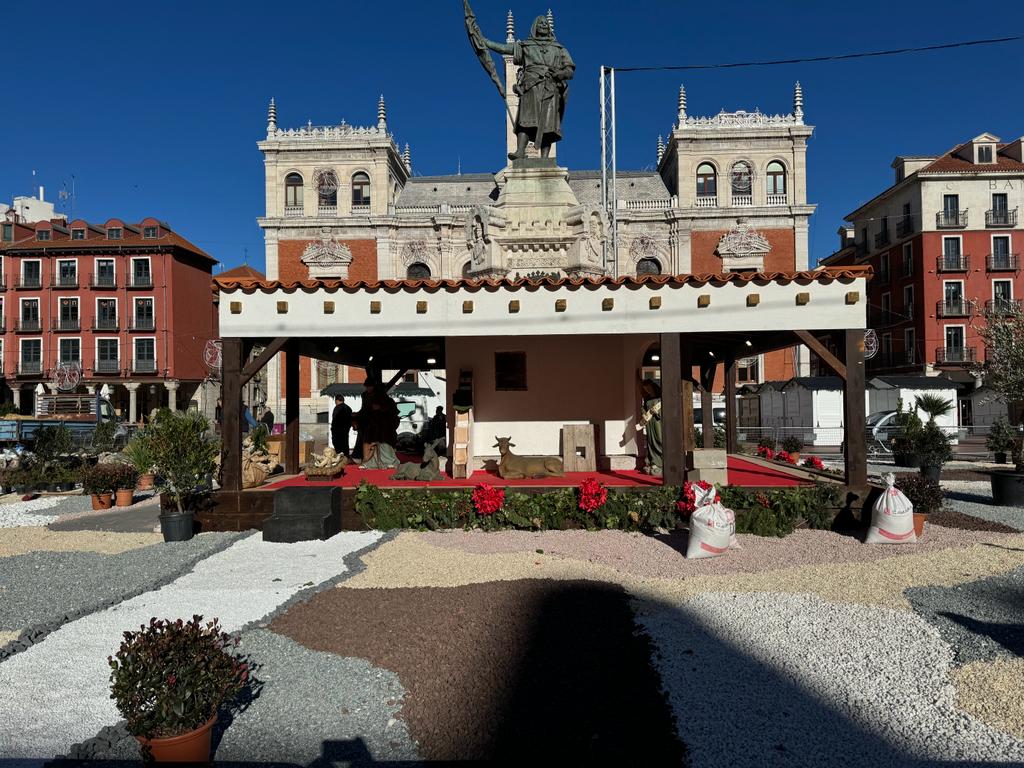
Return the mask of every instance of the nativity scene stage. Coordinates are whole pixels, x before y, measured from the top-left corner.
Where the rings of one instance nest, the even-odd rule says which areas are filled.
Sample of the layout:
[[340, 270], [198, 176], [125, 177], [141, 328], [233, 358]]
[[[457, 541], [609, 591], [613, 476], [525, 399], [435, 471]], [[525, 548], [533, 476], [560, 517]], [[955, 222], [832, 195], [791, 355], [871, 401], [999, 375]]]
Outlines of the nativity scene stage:
[[[824, 268], [799, 273], [735, 272], [715, 275], [551, 277], [518, 280], [494, 276], [448, 280], [362, 281], [315, 279], [285, 283], [265, 280], [215, 280], [223, 350], [224, 446], [221, 486], [213, 507], [199, 516], [204, 529], [258, 527], [273, 513], [274, 495], [285, 488], [336, 486], [345, 497], [364, 481], [384, 487], [465, 488], [484, 483], [536, 490], [577, 486], [588, 476], [622, 490], [660, 484], [680, 487], [686, 479], [759, 487], [812, 484], [815, 474], [740, 455], [736, 429], [736, 363], [743, 357], [806, 343], [844, 382], [845, 423], [864, 424], [864, 344], [867, 268]], [[395, 479], [400, 460], [420, 464], [422, 457], [364, 444], [361, 459], [392, 463], [367, 470], [351, 464], [332, 477], [305, 476], [299, 464], [298, 381], [300, 356], [395, 373], [384, 392], [407, 371], [429, 367], [446, 371], [447, 455], [437, 457], [438, 480]], [[242, 439], [239, 410], [244, 384], [270, 360], [283, 352], [286, 395], [285, 475], [259, 488], [243, 490]], [[847, 501], [859, 508], [869, 492], [864, 430], [848, 430], [843, 484]], [[710, 421], [713, 381], [722, 369], [726, 402], [726, 450], [713, 449], [714, 424], [703, 423], [703, 445], [694, 445], [693, 392], [700, 393], [705, 421]], [[507, 471], [510, 453], [527, 463]]]

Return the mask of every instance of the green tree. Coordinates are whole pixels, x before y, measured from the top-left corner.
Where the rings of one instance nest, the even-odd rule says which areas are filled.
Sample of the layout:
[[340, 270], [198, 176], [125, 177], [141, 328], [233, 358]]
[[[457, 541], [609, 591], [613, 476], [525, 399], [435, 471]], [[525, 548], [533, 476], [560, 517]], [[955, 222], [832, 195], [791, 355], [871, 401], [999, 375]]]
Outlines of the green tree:
[[153, 462], [157, 472], [157, 489], [171, 497], [180, 514], [184, 512], [184, 499], [208, 486], [209, 478], [215, 470], [219, 446], [217, 441], [208, 435], [209, 426], [205, 418], [198, 413], [161, 410], [146, 431]]
[[[986, 347], [984, 363], [977, 366], [973, 372], [977, 376], [984, 376], [990, 388], [1007, 401], [1014, 416], [1024, 408], [1024, 312], [1016, 303], [1009, 306], [998, 304], [983, 311], [981, 317], [983, 323], [976, 328]], [[1018, 471], [1024, 471], [1024, 451], [1019, 440], [1015, 446], [1013, 459]]]

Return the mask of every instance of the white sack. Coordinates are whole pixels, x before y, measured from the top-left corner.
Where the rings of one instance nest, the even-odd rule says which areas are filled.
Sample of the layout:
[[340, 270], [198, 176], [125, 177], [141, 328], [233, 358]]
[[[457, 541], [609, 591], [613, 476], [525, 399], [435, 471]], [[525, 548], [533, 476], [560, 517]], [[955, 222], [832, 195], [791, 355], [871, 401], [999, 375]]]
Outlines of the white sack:
[[715, 487], [707, 489], [694, 486], [696, 508], [691, 515], [689, 525], [689, 537], [686, 555], [687, 559], [697, 559], [721, 556], [730, 548], [737, 548], [738, 544], [735, 537], [735, 513], [714, 500], [717, 494]]
[[873, 507], [871, 526], [867, 534], [866, 543], [897, 544], [916, 543], [916, 537], [913, 522], [913, 505], [901, 491], [894, 486], [895, 476], [891, 472], [884, 477], [887, 487]]

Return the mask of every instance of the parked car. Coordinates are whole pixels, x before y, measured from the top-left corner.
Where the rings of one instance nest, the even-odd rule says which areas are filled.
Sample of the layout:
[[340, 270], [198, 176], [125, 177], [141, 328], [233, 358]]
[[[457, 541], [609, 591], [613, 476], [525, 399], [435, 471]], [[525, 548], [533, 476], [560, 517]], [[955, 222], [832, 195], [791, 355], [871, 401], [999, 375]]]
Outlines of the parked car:
[[895, 418], [899, 411], [881, 411], [868, 416], [866, 424], [867, 430], [867, 446], [869, 454], [891, 454], [890, 440], [895, 433], [897, 427]]
[[[726, 410], [724, 406], [722, 407], [713, 407], [712, 412], [713, 422], [715, 426], [725, 427], [726, 421]], [[703, 423], [703, 411], [701, 407], [694, 407], [693, 412], [694, 426], [701, 427]]]

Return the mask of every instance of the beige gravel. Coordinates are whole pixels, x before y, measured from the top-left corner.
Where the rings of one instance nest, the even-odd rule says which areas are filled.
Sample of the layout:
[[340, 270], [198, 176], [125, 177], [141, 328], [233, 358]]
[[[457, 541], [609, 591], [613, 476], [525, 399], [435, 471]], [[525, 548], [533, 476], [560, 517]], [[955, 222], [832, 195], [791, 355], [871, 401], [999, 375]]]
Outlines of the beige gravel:
[[957, 692], [957, 701], [960, 708], [989, 725], [1024, 740], [1024, 710], [1021, 706], [1021, 692], [1024, 688], [1024, 658], [1001, 658], [991, 662], [975, 662], [952, 671], [951, 678]]
[[121, 533], [97, 531], [53, 531], [40, 527], [20, 527], [0, 530], [0, 557], [8, 557], [36, 551], [49, 551], [56, 552], [77, 551], [94, 552], [102, 554], [116, 554], [154, 544], [163, 541], [161, 534], [147, 533]]
[[14, 640], [21, 634], [17, 631], [0, 631], [0, 647], [1, 647]]
[[[525, 578], [588, 579], [619, 583], [640, 599], [679, 601], [707, 591], [813, 593], [829, 601], [881, 605], [909, 611], [910, 607], [902, 593], [909, 586], [955, 584], [1005, 572], [1024, 565], [1024, 536], [999, 535], [999, 542], [892, 557], [876, 561], [793, 566], [753, 573], [677, 576], [673, 578], [636, 576], [621, 568], [584, 560], [519, 551], [484, 555], [432, 545], [427, 534], [404, 533], [364, 556], [368, 568], [342, 584], [342, 588], [453, 586], [489, 581]], [[503, 536], [530, 536], [515, 531], [486, 535]], [[695, 562], [696, 567], [710, 561]]]

